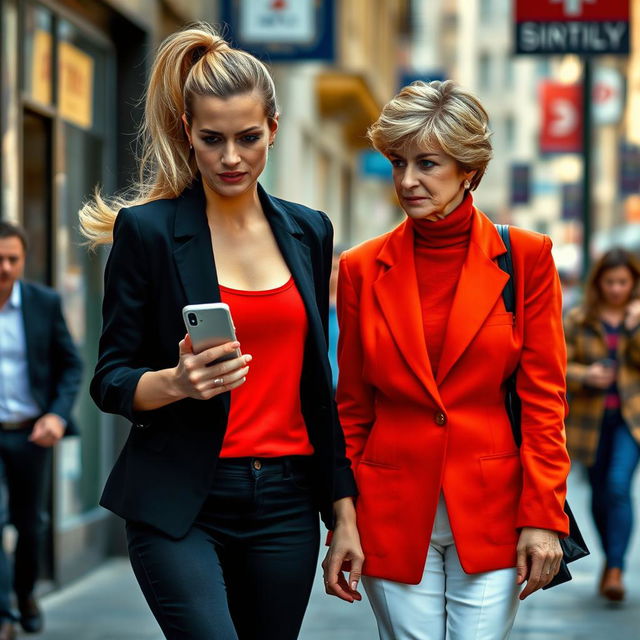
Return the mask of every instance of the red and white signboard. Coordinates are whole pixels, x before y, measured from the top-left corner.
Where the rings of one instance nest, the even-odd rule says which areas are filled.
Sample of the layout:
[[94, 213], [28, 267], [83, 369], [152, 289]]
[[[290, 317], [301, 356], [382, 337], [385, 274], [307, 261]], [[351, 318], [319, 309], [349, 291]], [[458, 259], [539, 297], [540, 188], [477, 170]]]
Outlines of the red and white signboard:
[[546, 81], [541, 84], [540, 91], [540, 100], [542, 112], [540, 135], [540, 152], [545, 153], [577, 153], [582, 151], [582, 90], [580, 85], [561, 84], [553, 81]]
[[567, 53], [588, 54], [629, 54], [629, 24], [630, 0], [515, 0], [516, 52], [522, 54], [563, 54]]
[[624, 88], [624, 81], [620, 72], [616, 69], [608, 67], [596, 67], [593, 78], [592, 96], [593, 106], [593, 114], [594, 122], [601, 125], [616, 124], [622, 116], [623, 110]]

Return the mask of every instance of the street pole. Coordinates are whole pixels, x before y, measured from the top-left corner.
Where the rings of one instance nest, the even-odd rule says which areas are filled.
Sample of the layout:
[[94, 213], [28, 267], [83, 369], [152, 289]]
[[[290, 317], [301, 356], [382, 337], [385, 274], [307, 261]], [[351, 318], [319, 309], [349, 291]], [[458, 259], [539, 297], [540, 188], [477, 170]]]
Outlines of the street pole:
[[582, 241], [582, 275], [585, 280], [590, 268], [590, 251], [592, 228], [591, 184], [592, 156], [592, 108], [591, 104], [592, 96], [592, 62], [590, 56], [586, 55], [583, 60], [582, 105], [583, 116], [582, 143], [582, 152], [583, 168], [581, 201], [582, 205], [582, 220], [583, 224]]

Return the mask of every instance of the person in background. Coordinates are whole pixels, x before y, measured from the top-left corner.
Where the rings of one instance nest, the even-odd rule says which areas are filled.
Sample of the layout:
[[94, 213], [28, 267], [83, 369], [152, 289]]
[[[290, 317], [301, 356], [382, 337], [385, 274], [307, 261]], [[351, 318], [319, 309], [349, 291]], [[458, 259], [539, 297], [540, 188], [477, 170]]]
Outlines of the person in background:
[[60, 295], [48, 287], [22, 280], [27, 254], [27, 239], [25, 231], [19, 226], [0, 220], [0, 480], [5, 486], [9, 505], [1, 511], [0, 532], [9, 521], [16, 527], [17, 537], [12, 581], [9, 558], [0, 544], [0, 640], [15, 639], [14, 617], [11, 605], [12, 586], [17, 598], [20, 624], [25, 632], [36, 633], [43, 630], [43, 615], [34, 595], [34, 588], [39, 574], [48, 519], [46, 502], [49, 495], [53, 448], [63, 436], [78, 435], [78, 430], [71, 417], [72, 408], [80, 386], [82, 371], [82, 363], [63, 316]]
[[337, 311], [337, 293], [339, 266], [339, 262], [341, 254], [349, 248], [343, 244], [335, 244], [333, 251], [332, 267], [329, 288], [329, 313], [328, 336], [328, 346], [329, 360], [332, 372], [332, 383], [334, 395], [337, 389], [338, 373], [338, 361], [337, 354], [339, 330]]
[[[95, 244], [114, 240], [104, 276], [103, 329], [91, 394], [101, 410], [125, 416], [132, 424], [130, 435], [107, 481], [100, 503], [125, 519], [130, 557], [137, 580], [165, 636], [171, 640], [294, 640], [298, 635], [316, 571], [319, 540], [318, 512], [335, 533], [332, 543], [353, 560], [353, 581], [357, 581], [361, 559], [353, 500], [355, 486], [333, 400], [327, 350], [327, 320], [333, 231], [326, 214], [268, 195], [258, 182], [276, 137], [279, 119], [273, 80], [263, 63], [245, 51], [233, 48], [209, 25], [201, 22], [169, 36], [158, 49], [146, 95], [142, 181], [136, 193], [108, 203], [98, 197], [81, 211], [82, 230]], [[194, 354], [180, 314], [184, 305], [223, 301], [229, 305], [239, 340]], [[345, 584], [342, 595], [351, 601], [360, 597], [357, 588]], [[219, 362], [242, 345], [242, 354]]]
[[[341, 258], [338, 294], [338, 315], [340, 320], [338, 406], [358, 489], [357, 522], [365, 558], [362, 580], [377, 619], [381, 640], [497, 640], [509, 637], [519, 601], [548, 584], [559, 570], [562, 554], [558, 538], [569, 533], [564, 503], [569, 462], [564, 439], [565, 393], [565, 350], [561, 314], [561, 291], [547, 236], [511, 227], [510, 231], [515, 277], [515, 313], [506, 311], [502, 295], [508, 276], [495, 261], [507, 250], [494, 224], [474, 206], [472, 192], [479, 185], [491, 156], [487, 113], [474, 95], [452, 82], [416, 82], [402, 89], [384, 108], [369, 134], [374, 146], [391, 160], [396, 193], [407, 218], [395, 229], [346, 252]], [[505, 384], [515, 370], [522, 407], [522, 447], [516, 446], [505, 404]], [[344, 558], [333, 550], [323, 564], [330, 593]]]
[[586, 284], [583, 304], [570, 310], [564, 319], [568, 358], [567, 378], [571, 410], [567, 422], [567, 437], [570, 456], [587, 467], [592, 493], [592, 513], [606, 560], [599, 583], [599, 593], [608, 600], [619, 601], [625, 597], [623, 574], [633, 521], [631, 490], [632, 479], [640, 458], [640, 264], [634, 255], [622, 248], [613, 248], [605, 253], [592, 268]]

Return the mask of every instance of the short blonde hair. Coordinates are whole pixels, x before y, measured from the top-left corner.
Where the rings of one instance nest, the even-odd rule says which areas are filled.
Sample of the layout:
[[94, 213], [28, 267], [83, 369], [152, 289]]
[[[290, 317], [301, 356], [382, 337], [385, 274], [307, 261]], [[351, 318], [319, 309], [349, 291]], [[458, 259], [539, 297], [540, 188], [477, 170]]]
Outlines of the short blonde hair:
[[385, 105], [378, 120], [372, 124], [367, 133], [368, 137], [375, 149], [386, 155], [393, 150], [414, 142], [421, 146], [437, 147], [456, 160], [464, 171], [477, 171], [471, 181], [470, 190], [476, 189], [485, 172], [492, 155], [487, 113], [477, 98], [471, 93], [450, 80], [429, 82], [417, 81], [405, 87]]

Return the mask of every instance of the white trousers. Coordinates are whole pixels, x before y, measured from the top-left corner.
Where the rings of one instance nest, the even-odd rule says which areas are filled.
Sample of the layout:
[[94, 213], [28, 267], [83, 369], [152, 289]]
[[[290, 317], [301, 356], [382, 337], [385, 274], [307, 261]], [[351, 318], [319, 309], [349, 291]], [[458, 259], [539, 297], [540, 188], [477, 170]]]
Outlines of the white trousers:
[[519, 603], [518, 596], [520, 588], [516, 583], [516, 569], [512, 568], [471, 575], [464, 573], [455, 547], [444, 499], [441, 495], [435, 520], [423, 578], [418, 585], [409, 585], [382, 579], [363, 576], [362, 580], [375, 615], [381, 640], [504, 640], [509, 637]]

